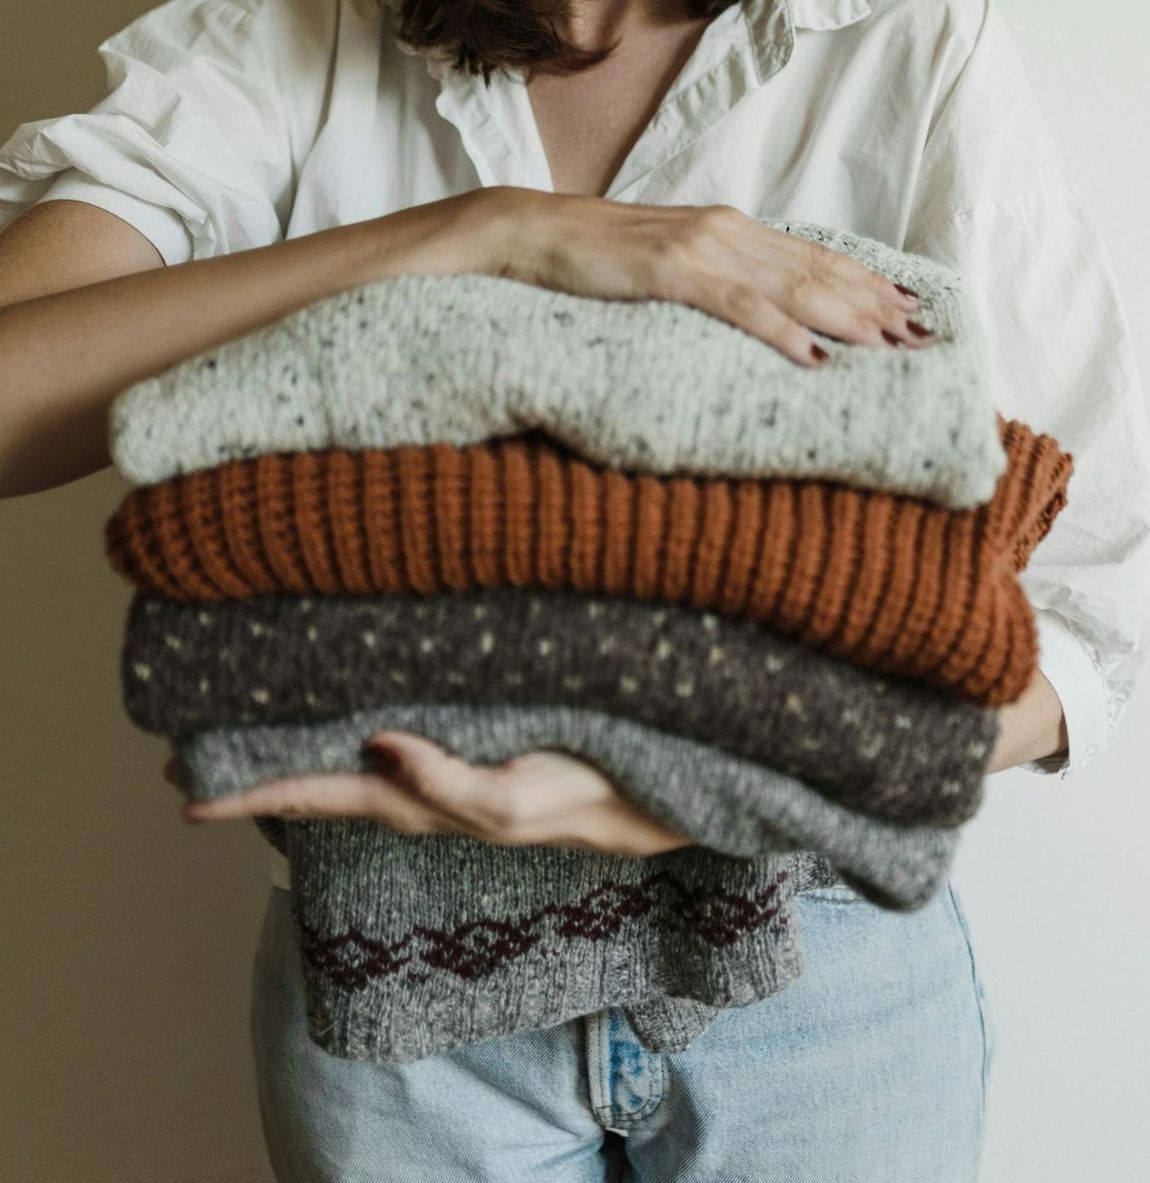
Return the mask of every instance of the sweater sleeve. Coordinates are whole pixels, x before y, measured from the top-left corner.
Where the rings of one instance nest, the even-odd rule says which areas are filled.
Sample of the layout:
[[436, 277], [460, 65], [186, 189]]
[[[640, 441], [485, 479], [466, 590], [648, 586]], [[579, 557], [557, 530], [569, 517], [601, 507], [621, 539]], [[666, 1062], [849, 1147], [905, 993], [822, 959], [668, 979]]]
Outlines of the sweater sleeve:
[[1021, 577], [1037, 616], [1041, 667], [1062, 700], [1069, 738], [1069, 755], [1031, 762], [1025, 769], [1064, 777], [1085, 767], [1109, 742], [1146, 662], [1150, 613], [1150, 432], [1130, 328], [1107, 248], [1036, 101], [1011, 33], [994, 3], [987, 3], [981, 28], [954, 85], [942, 96], [924, 151], [906, 249], [933, 257], [958, 271], [971, 289], [988, 337], [996, 406], [1001, 413], [1054, 436], [1075, 458], [1067, 504]]
[[[23, 123], [0, 148], [0, 230], [35, 203], [58, 199], [78, 200], [103, 208], [131, 224], [152, 241], [168, 265], [269, 244], [282, 238], [290, 213], [297, 159], [318, 121], [327, 46], [322, 27], [303, 37], [301, 12], [320, 12], [318, 3], [289, 4], [281, 0], [173, 0], [147, 12], [98, 46], [106, 71], [107, 94], [90, 111]], [[290, 70], [290, 86], [280, 76]]]

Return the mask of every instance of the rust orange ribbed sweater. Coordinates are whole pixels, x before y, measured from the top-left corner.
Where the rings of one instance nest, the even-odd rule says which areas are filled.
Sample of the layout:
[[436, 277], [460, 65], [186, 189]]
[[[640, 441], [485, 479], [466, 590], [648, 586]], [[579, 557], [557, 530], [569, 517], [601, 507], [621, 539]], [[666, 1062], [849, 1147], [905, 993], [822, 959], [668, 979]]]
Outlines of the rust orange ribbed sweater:
[[1053, 439], [1016, 422], [999, 421], [1009, 464], [990, 503], [971, 511], [948, 511], [916, 498], [860, 490], [825, 481], [696, 479], [634, 475], [589, 464], [542, 437], [528, 435], [476, 445], [275, 454], [230, 463], [131, 491], [106, 527], [107, 550], [114, 567], [143, 589], [178, 599], [209, 601], [271, 593], [390, 594], [505, 586], [582, 590], [675, 602], [753, 619], [867, 667], [920, 679], [989, 706], [1014, 701], [1027, 686], [1038, 660], [1034, 619], [1016, 575], [1065, 502], [1072, 461]]

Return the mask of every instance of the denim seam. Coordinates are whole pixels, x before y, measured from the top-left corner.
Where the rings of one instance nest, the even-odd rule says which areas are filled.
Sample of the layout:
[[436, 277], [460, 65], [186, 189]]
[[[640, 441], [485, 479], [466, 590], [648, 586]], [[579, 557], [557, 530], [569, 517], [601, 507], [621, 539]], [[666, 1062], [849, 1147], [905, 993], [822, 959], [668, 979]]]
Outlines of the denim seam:
[[587, 1039], [586, 1049], [588, 1069], [589, 1103], [593, 1115], [598, 1123], [606, 1127], [611, 1125], [612, 1109], [609, 1100], [611, 1094], [609, 1074], [604, 1081], [603, 1064], [610, 1065], [609, 1050], [606, 1046], [607, 1030], [608, 1025], [605, 1011], [601, 1010], [584, 1016]]
[[970, 932], [964, 913], [952, 883], [947, 881], [947, 894], [965, 944], [970, 968], [971, 979], [980, 1025], [982, 1044], [980, 1115], [979, 1131], [974, 1164], [977, 1176], [984, 1145], [988, 1103], [989, 1037], [980, 979], [974, 955]]
[[649, 1094], [640, 1107], [634, 1111], [624, 1112], [612, 1101], [615, 1094], [614, 1061], [611, 1044], [611, 1021], [606, 1009], [584, 1017], [589, 1037], [587, 1042], [590, 1109], [596, 1121], [606, 1128], [624, 1128], [635, 1124], [649, 1116], [663, 1100], [666, 1088], [666, 1072], [663, 1057], [643, 1051], [650, 1061], [652, 1082]]

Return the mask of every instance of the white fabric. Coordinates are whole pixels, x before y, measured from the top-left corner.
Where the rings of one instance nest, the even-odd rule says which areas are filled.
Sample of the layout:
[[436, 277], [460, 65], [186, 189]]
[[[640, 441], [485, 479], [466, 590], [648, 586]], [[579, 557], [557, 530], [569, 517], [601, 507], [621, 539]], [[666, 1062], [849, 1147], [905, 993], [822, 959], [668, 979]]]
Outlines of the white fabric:
[[[1066, 776], [1104, 749], [1146, 658], [1150, 589], [1150, 434], [1128, 324], [1105, 248], [1032, 94], [1011, 33], [991, 0], [743, 0], [714, 19], [607, 191], [611, 199], [649, 203], [728, 203], [746, 211], [828, 224], [936, 258], [961, 273], [976, 291], [990, 342], [998, 410], [1054, 435], [1076, 458], [1068, 505], [1035, 555], [1023, 581], [1040, 617], [1040, 665], [1062, 698], [1070, 737], [1069, 759], [1035, 762], [1027, 768]], [[110, 94], [90, 112], [25, 123], [0, 150], [0, 230], [32, 202], [69, 197], [103, 207], [141, 229], [169, 264], [259, 246], [495, 183], [552, 189], [550, 173], [521, 75], [496, 74], [490, 86], [396, 43], [378, 0], [170, 0], [102, 43]]]

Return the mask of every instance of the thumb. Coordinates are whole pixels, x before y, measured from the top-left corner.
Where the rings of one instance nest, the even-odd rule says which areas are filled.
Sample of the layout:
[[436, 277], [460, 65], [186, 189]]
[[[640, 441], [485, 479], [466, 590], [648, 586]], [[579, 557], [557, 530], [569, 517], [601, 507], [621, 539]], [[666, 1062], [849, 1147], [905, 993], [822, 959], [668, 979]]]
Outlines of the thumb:
[[478, 770], [474, 766], [428, 738], [409, 732], [384, 730], [376, 733], [365, 742], [365, 747], [375, 758], [381, 771], [399, 786], [425, 800], [449, 808], [463, 801], [474, 786]]

